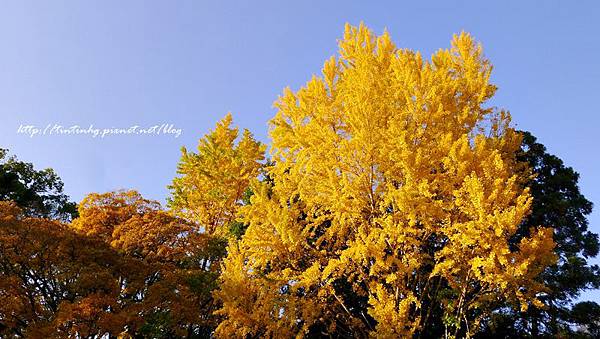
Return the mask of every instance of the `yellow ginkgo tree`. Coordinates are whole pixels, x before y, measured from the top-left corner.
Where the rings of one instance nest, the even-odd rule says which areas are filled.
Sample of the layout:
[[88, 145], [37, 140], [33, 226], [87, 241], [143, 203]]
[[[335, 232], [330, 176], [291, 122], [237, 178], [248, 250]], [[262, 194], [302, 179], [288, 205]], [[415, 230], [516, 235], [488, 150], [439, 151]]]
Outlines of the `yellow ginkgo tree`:
[[[271, 124], [273, 166], [269, 167], [269, 183], [254, 180], [251, 204], [241, 207], [240, 217], [249, 226], [242, 240], [230, 243], [218, 295], [223, 304], [219, 312], [224, 318], [215, 333], [223, 337], [265, 336], [270, 337], [319, 336], [362, 337], [370, 335], [386, 338], [422, 335], [434, 316], [441, 317], [446, 337], [469, 336], [498, 303], [509, 301], [525, 310], [545, 289], [534, 278], [554, 260], [551, 228], [532, 228], [529, 236], [516, 244], [511, 238], [530, 209], [531, 197], [525, 183], [531, 172], [514, 158], [521, 138], [510, 126], [510, 114], [486, 104], [497, 88], [489, 82], [492, 66], [468, 33], [456, 34], [449, 49], [439, 50], [427, 61], [420, 53], [396, 47], [387, 32], [378, 37], [364, 26], [347, 26], [339, 45], [339, 55], [325, 62], [321, 75], [314, 77], [296, 93], [287, 88], [275, 104], [278, 111]], [[201, 209], [208, 194], [213, 194], [212, 182], [196, 184], [209, 190], [188, 192], [184, 199]], [[215, 137], [216, 143], [232, 139], [224, 130]], [[222, 225], [207, 218], [206, 225]], [[235, 178], [221, 178], [222, 183]]]
[[241, 137], [237, 128], [231, 126], [232, 122], [232, 114], [227, 114], [216, 126], [213, 130], [199, 140], [196, 153], [182, 149], [182, 156], [178, 166], [178, 175], [170, 187], [172, 194], [168, 205], [174, 213], [199, 225], [206, 234], [218, 236], [227, 236], [230, 228], [236, 221], [238, 209], [242, 204], [243, 199], [248, 192], [250, 181], [258, 177], [263, 165], [265, 146], [256, 140], [248, 130], [244, 130]]

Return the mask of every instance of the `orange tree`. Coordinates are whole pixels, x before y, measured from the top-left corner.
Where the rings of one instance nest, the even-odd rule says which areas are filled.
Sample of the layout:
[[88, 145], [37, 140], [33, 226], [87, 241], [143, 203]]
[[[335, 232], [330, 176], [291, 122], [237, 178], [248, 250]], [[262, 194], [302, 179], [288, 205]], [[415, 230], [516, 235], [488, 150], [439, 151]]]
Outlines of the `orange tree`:
[[136, 297], [136, 325], [122, 329], [133, 335], [142, 335], [150, 337], [197, 336], [208, 335], [216, 324], [212, 315], [213, 301], [211, 294], [216, 282], [216, 267], [210, 263], [223, 255], [223, 239], [212, 237], [200, 231], [196, 225], [174, 216], [161, 208], [158, 202], [145, 199], [136, 191], [122, 191], [100, 194], [90, 194], [79, 205], [79, 218], [73, 221], [71, 227], [89, 237], [100, 240], [127, 258], [137, 260], [145, 266], [143, 282], [137, 289], [131, 289], [126, 292]]
[[45, 338], [54, 337], [92, 337], [119, 333], [135, 324], [136, 305], [135, 295], [125, 293], [130, 290], [137, 290], [142, 286], [147, 270], [143, 262], [125, 258], [103, 242], [83, 236], [72, 230], [68, 225], [55, 221], [28, 217], [13, 202], [0, 202], [0, 337], [13, 337]]

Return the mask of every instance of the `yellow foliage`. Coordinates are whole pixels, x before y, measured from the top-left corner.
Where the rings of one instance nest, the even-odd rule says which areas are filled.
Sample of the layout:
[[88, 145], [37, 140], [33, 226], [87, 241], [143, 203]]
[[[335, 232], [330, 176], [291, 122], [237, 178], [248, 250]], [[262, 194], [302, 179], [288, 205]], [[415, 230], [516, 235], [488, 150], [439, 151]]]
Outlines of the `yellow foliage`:
[[223, 236], [227, 234], [228, 228], [236, 218], [236, 214], [244, 194], [248, 187], [250, 180], [258, 176], [262, 167], [261, 161], [264, 160], [264, 146], [255, 140], [249, 131], [245, 129], [237, 145], [238, 133], [238, 128], [231, 128], [232, 118], [230, 113], [217, 124], [216, 128], [199, 141], [197, 153], [189, 152], [183, 147], [182, 156], [178, 168], [179, 177], [175, 178], [171, 186], [172, 196], [169, 206], [176, 214], [200, 225], [207, 234]]
[[[254, 182], [251, 204], [241, 208], [240, 214], [249, 227], [242, 241], [230, 244], [218, 295], [224, 305], [219, 312], [225, 318], [216, 331], [222, 337], [257, 335], [281, 337], [302, 336], [311, 333], [351, 333], [356, 336], [407, 337], [426, 324], [429, 304], [444, 303], [447, 317], [458, 320], [448, 324], [448, 330], [457, 333], [467, 327], [472, 331], [479, 318], [486, 315], [494, 301], [507, 299], [526, 308], [544, 288], [533, 279], [546, 266], [553, 262], [552, 230], [539, 228], [512, 250], [508, 241], [530, 209], [531, 197], [523, 184], [527, 173], [514, 157], [521, 138], [510, 126], [510, 113], [485, 106], [497, 88], [489, 82], [492, 66], [468, 33], [454, 35], [450, 48], [437, 51], [428, 61], [415, 51], [396, 48], [387, 32], [377, 37], [364, 26], [347, 26], [339, 47], [339, 56], [325, 62], [321, 76], [315, 76], [296, 93], [287, 88], [275, 104], [278, 111], [271, 124], [273, 166], [268, 168], [273, 184]], [[187, 173], [187, 163], [206, 162], [206, 171], [225, 167], [224, 173], [235, 173], [230, 168], [257, 161], [260, 148], [255, 145], [248, 160], [233, 162], [235, 150], [215, 159], [209, 151], [230, 144], [235, 137], [227, 118], [192, 158], [185, 152], [181, 173]], [[222, 184], [239, 177], [185, 176], [183, 180], [197, 180], [198, 191], [182, 193], [181, 206], [204, 209], [212, 191], [244, 186]], [[202, 223], [218, 229], [224, 222], [201, 218]], [[435, 288], [443, 284], [451, 291], [441, 296]], [[254, 167], [243, 176], [244, 184], [254, 176]], [[224, 208], [228, 219], [233, 218], [234, 209]], [[216, 200], [224, 206], [231, 206], [231, 200]], [[215, 196], [240, 196], [236, 193], [220, 193]], [[360, 309], [360, 299], [366, 303], [366, 309]], [[223, 214], [202, 212], [211, 217]]]

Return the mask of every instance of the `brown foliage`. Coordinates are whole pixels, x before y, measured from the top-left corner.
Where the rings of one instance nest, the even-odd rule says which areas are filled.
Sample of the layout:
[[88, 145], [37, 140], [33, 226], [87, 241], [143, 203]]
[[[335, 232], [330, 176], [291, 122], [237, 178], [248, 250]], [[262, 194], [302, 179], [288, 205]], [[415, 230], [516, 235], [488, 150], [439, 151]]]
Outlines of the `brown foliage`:
[[215, 319], [211, 315], [214, 306], [211, 294], [217, 276], [211, 262], [222, 255], [224, 242], [200, 233], [195, 226], [162, 210], [157, 202], [144, 199], [136, 191], [90, 194], [79, 207], [80, 217], [70, 225], [44, 219], [28, 218], [12, 203], [2, 202], [0, 208], [0, 335], [36, 337], [67, 337], [75, 335], [85, 337], [123, 334], [153, 336], [169, 336], [199, 333], [215, 326]]

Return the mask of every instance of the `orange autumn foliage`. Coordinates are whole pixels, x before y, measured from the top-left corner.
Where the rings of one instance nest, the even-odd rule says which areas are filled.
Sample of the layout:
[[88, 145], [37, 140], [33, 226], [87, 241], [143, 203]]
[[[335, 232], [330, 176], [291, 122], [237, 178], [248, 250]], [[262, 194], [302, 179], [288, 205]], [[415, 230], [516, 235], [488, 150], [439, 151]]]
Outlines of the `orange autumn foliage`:
[[131, 324], [130, 306], [136, 302], [130, 298], [119, 298], [120, 293], [130, 288], [137, 289], [136, 284], [143, 276], [145, 269], [143, 263], [125, 258], [103, 242], [83, 236], [71, 230], [68, 225], [55, 221], [25, 217], [22, 211], [12, 203], [0, 201], [0, 287], [0, 316], [3, 326], [0, 330], [2, 337], [23, 336], [33, 338], [66, 337], [77, 335], [85, 337], [107, 333], [118, 333]]
[[[154, 334], [169, 335], [203, 332], [213, 327], [216, 320], [211, 314], [214, 304], [211, 294], [217, 278], [215, 271], [218, 267], [212, 263], [224, 254], [224, 240], [208, 235], [201, 231], [197, 225], [175, 216], [161, 208], [158, 202], [145, 199], [136, 191], [120, 191], [101, 194], [92, 194], [86, 197], [79, 206], [80, 217], [72, 222], [72, 227], [86, 235], [100, 239], [127, 258], [133, 258], [144, 263], [149, 268], [142, 287], [136, 291], [140, 299], [137, 316], [146, 322], [139, 325]], [[159, 322], [160, 324], [148, 323], [148, 319]]]

